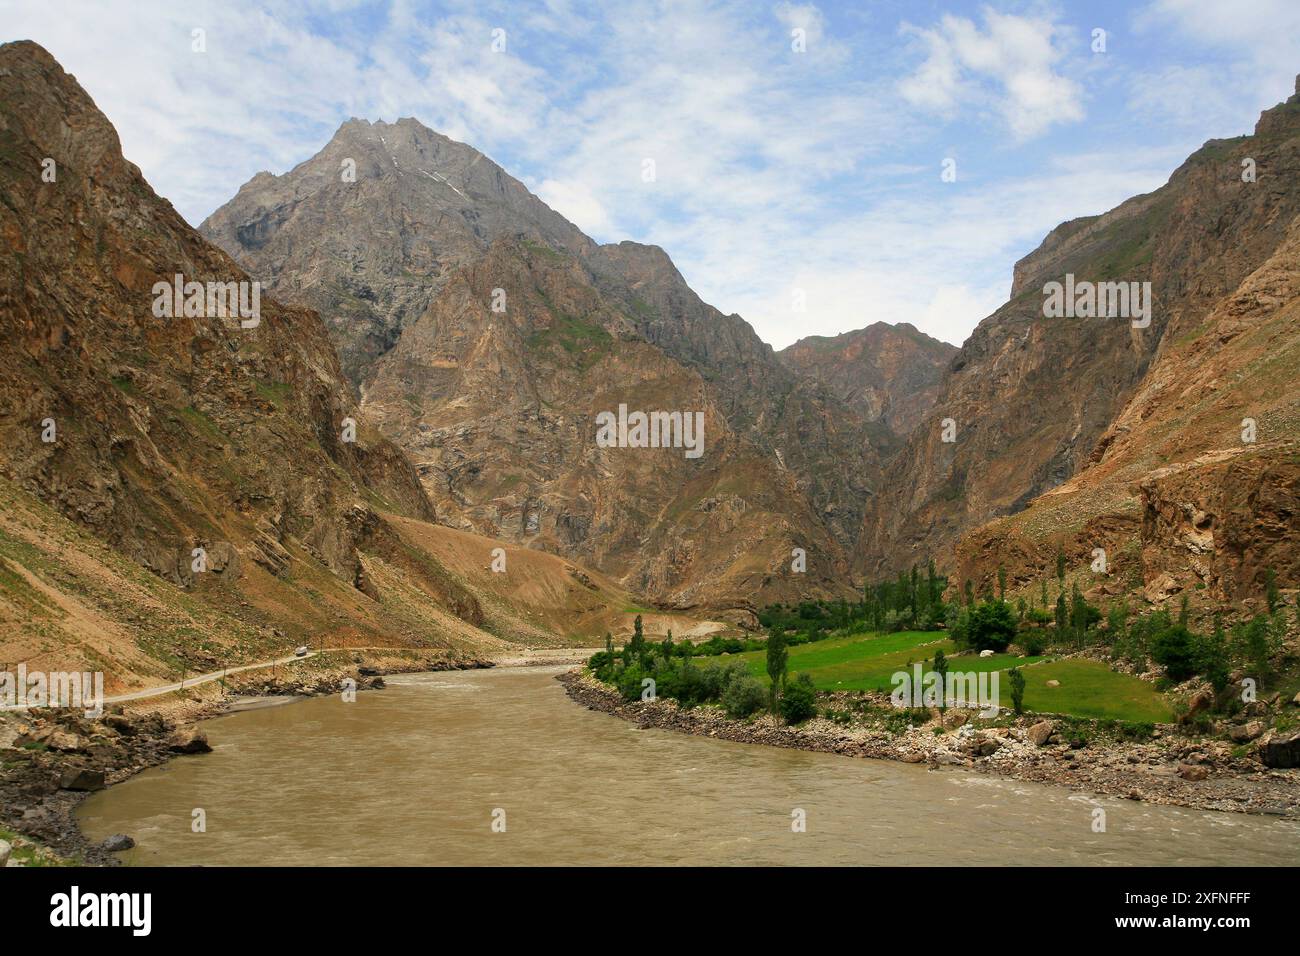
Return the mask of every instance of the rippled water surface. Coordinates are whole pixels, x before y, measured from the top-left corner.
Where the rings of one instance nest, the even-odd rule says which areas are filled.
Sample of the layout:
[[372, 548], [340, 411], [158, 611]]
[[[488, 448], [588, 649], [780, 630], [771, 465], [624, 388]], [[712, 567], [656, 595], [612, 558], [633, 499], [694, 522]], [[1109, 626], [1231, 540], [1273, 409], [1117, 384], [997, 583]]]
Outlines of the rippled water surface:
[[[656, 730], [644, 730], [571, 702], [554, 678], [559, 668], [522, 668], [391, 677], [386, 691], [361, 693], [351, 705], [334, 696], [224, 716], [205, 724], [214, 753], [177, 759], [93, 796], [82, 805], [81, 824], [91, 838], [128, 832], [139, 844], [123, 858], [136, 864], [978, 864], [1300, 864], [1300, 824], [1271, 818], [1154, 806], [962, 772], [733, 743]], [[1092, 811], [1098, 804], [1106, 810], [1106, 833], [1092, 832]], [[190, 830], [195, 807], [206, 811], [206, 833]], [[792, 832], [792, 812], [806, 813], [806, 832]], [[493, 832], [493, 819], [504, 820], [506, 832]]]

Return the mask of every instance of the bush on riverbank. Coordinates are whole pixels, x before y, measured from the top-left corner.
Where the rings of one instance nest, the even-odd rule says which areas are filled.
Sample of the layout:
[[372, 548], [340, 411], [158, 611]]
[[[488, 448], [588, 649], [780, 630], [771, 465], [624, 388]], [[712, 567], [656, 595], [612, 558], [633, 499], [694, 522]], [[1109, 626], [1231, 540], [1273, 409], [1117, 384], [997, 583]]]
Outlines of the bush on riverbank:
[[807, 673], [799, 673], [785, 688], [779, 699], [779, 711], [787, 724], [794, 725], [809, 719], [816, 715], [816, 690], [812, 678]]
[[[597, 679], [616, 688], [621, 698], [628, 702], [668, 697], [686, 708], [713, 703], [720, 704], [730, 718], [742, 719], [764, 710], [768, 703], [768, 688], [752, 674], [743, 661], [711, 661], [699, 666], [691, 658], [651, 657], [625, 665], [620, 656], [601, 651], [591, 657], [588, 663], [589, 670]], [[778, 697], [777, 710], [790, 723], [798, 723], [815, 715], [816, 689], [808, 675], [800, 675]]]

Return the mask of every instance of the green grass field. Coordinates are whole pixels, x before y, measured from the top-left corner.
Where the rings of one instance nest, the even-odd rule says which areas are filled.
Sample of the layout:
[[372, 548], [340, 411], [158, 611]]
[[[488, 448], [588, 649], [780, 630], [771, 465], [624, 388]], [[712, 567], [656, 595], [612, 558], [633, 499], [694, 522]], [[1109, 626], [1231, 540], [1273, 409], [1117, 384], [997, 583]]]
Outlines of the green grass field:
[[[788, 673], [810, 673], [818, 690], [892, 690], [891, 676], [897, 671], [910, 670], [909, 663], [924, 662], [923, 673], [930, 671], [929, 662], [937, 648], [950, 657], [950, 670], [977, 673], [1006, 670], [1021, 665], [1026, 679], [1025, 706], [1027, 710], [1095, 718], [1107, 718], [1139, 722], [1168, 722], [1174, 718], [1169, 703], [1149, 682], [1113, 671], [1103, 662], [1080, 660], [1045, 661], [1043, 657], [1020, 657], [1010, 654], [952, 657], [956, 647], [938, 632], [901, 632], [886, 634], [861, 634], [796, 646], [789, 650]], [[721, 657], [744, 661], [755, 676], [767, 683], [764, 650]], [[999, 689], [1004, 706], [1010, 706], [1009, 688], [1004, 674]], [[1059, 680], [1060, 687], [1047, 687], [1047, 680]]]
[[[1169, 722], [1173, 720], [1173, 711], [1167, 699], [1157, 691], [1152, 684], [1131, 675], [1114, 672], [1103, 662], [1086, 660], [1069, 659], [1040, 664], [1023, 670], [1026, 678], [1025, 707], [1029, 710], [1094, 718], [1110, 718], [1138, 722]], [[1060, 680], [1060, 687], [1048, 688], [1046, 682], [1052, 679]]]

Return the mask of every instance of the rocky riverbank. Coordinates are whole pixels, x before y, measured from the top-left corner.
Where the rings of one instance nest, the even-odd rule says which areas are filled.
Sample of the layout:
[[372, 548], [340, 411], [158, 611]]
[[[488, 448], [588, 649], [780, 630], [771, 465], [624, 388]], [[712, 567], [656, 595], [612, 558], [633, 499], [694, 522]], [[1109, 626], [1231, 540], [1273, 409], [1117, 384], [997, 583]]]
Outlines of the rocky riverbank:
[[[726, 740], [928, 765], [932, 769], [955, 767], [1028, 781], [1060, 785], [1093, 794], [1192, 808], [1300, 817], [1300, 770], [1267, 768], [1254, 756], [1238, 756], [1228, 744], [1185, 736], [1170, 728], [1158, 728], [1151, 740], [1135, 742], [1089, 738], [1073, 731], [1071, 722], [1027, 716], [986, 721], [963, 710], [922, 714], [898, 712], [899, 720], [889, 721], [886, 696], [879, 711], [862, 709], [863, 696], [843, 694], [820, 695], [821, 712], [840, 715], [839, 721], [820, 716], [794, 727], [780, 725], [768, 714], [741, 720], [728, 718], [720, 708], [707, 705], [684, 710], [671, 700], [625, 702], [616, 691], [579, 668], [557, 676], [571, 698], [593, 710], [618, 716], [645, 728], [658, 728]], [[868, 714], [885, 713], [885, 726]], [[854, 705], [862, 718], [849, 717]]]
[[[494, 662], [422, 657], [418, 654], [345, 652], [281, 665], [270, 672], [250, 671], [231, 676], [223, 687], [214, 682], [176, 693], [114, 706], [100, 718], [89, 718], [78, 710], [52, 709], [33, 712], [0, 712], [0, 825], [38, 846], [47, 858], [88, 865], [116, 865], [114, 853], [132, 845], [125, 834], [94, 844], [81, 832], [74, 812], [88, 794], [125, 780], [142, 771], [181, 754], [200, 754], [211, 750], [205, 734], [194, 723], [273, 698], [319, 696], [339, 692], [344, 679], [356, 680], [356, 690], [382, 690], [385, 674], [489, 668]], [[15, 856], [8, 865], [22, 865]]]

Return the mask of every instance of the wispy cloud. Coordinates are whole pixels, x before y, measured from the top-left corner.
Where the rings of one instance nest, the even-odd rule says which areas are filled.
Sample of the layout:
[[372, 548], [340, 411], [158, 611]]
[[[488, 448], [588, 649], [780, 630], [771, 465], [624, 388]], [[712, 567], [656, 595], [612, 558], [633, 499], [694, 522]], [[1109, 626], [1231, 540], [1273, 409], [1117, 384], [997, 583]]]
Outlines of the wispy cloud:
[[926, 51], [926, 58], [916, 71], [900, 83], [901, 94], [911, 103], [949, 115], [959, 108], [989, 109], [999, 115], [1013, 135], [1022, 140], [1040, 134], [1054, 124], [1075, 122], [1084, 118], [1082, 86], [1058, 71], [1065, 56], [1062, 40], [1066, 30], [1050, 18], [1002, 14], [990, 8], [983, 11], [983, 29], [971, 19], [946, 14], [933, 29], [904, 24], [901, 32], [916, 38]]
[[[738, 0], [510, 3], [494, 0], [240, 4], [152, 0], [31, 4], [0, 0], [0, 37], [36, 39], [75, 74], [117, 126], [127, 154], [191, 222], [198, 222], [261, 168], [280, 173], [307, 158], [350, 116], [391, 120], [408, 115], [481, 149], [599, 241], [634, 239], [663, 245], [698, 292], [726, 312], [740, 312], [777, 347], [805, 334], [832, 334], [879, 320], [906, 321], [956, 343], [1006, 296], [1012, 263], [1062, 220], [1096, 212], [1157, 186], [1200, 139], [1248, 130], [1256, 111], [1286, 94], [1300, 58], [1300, 16], [1291, 0], [1259, 0], [1244, 17], [1214, 5], [1158, 0], [1135, 15], [1118, 6], [1106, 16], [1114, 52], [1098, 57], [1088, 47], [1094, 10], [1042, 3], [1008, 10], [962, 0], [933, 15], [840, 2], [755, 4]], [[957, 182], [939, 178], [944, 159], [956, 160]], [[792, 312], [792, 290], [802, 289], [808, 311]], [[192, 30], [205, 30], [206, 51], [192, 50]]]

